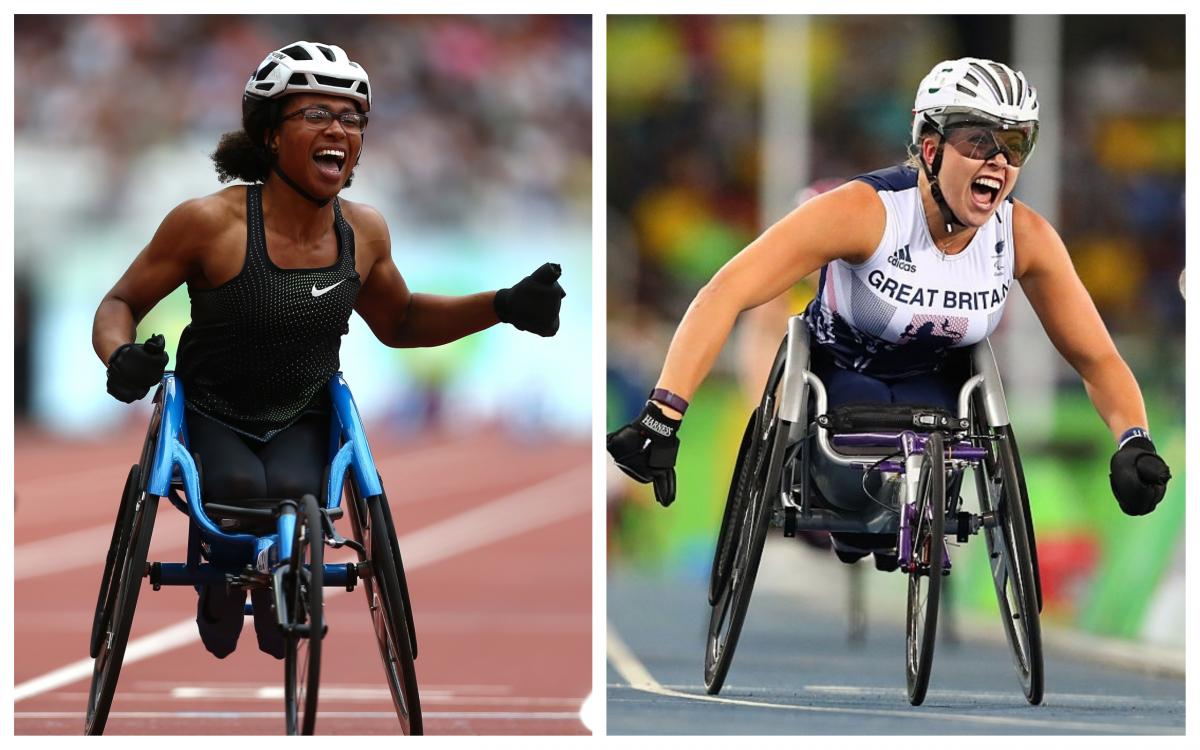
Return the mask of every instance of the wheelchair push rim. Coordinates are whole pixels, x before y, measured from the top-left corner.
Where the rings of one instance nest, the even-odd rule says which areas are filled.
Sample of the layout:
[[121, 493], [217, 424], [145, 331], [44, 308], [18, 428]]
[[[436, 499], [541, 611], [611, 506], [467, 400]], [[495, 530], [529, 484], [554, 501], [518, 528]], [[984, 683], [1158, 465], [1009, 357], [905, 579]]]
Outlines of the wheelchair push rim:
[[125, 559], [133, 524], [133, 515], [142, 489], [140, 465], [135, 464], [131, 468], [124, 486], [116, 519], [107, 554], [95, 610], [89, 644], [89, 656], [94, 659], [97, 657], [111, 619], [118, 587], [115, 583]]
[[1034, 705], [1041, 704], [1044, 690], [1044, 676], [1036, 577], [1030, 534], [1027, 524], [1025, 489], [1016, 462], [1014, 439], [1010, 425], [993, 430], [993, 439], [989, 441], [989, 457], [975, 469], [981, 511], [993, 520], [983, 528], [1002, 623], [1022, 690], [1028, 702]]
[[906, 675], [908, 698], [912, 705], [919, 705], [924, 701], [930, 677], [935, 644], [944, 559], [944, 537], [946, 489], [942, 434], [933, 431], [926, 441], [919, 480], [916, 500], [912, 507], [912, 531], [909, 558], [906, 628]]
[[312, 495], [302, 497], [294, 530], [288, 567], [281, 577], [283, 600], [288, 609], [283, 619], [290, 626], [299, 628], [285, 634], [285, 722], [288, 735], [310, 735], [314, 733], [317, 712], [322, 642], [324, 631], [323, 602], [323, 556], [324, 536], [317, 502]]
[[406, 583], [402, 580], [403, 572], [393, 554], [395, 547], [392, 539], [383, 495], [363, 498], [355, 482], [351, 480], [349, 484], [349, 514], [355, 538], [368, 551], [372, 573], [360, 579], [367, 601], [385, 675], [402, 732], [408, 735], [423, 735], [423, 722], [415, 670], [413, 644], [415, 640], [410, 630], [411, 619], [407, 612]]
[[115, 590], [111, 592], [113, 604], [112, 612], [102, 630], [95, 660], [85, 720], [85, 734], [94, 735], [103, 734], [120, 673], [143, 577], [146, 572], [146, 563], [157, 509], [158, 497], [142, 492], [135, 506], [131, 521], [129, 540], [125, 554], [116, 566]]

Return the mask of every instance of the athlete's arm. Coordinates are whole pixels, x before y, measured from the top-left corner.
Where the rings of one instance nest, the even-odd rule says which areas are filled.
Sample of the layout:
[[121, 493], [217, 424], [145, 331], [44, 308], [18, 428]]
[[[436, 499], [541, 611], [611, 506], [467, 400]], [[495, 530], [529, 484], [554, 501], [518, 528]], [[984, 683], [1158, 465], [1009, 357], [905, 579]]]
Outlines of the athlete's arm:
[[213, 196], [186, 201], [175, 208], [166, 216], [151, 240], [101, 301], [94, 317], [92, 340], [95, 352], [105, 364], [117, 348], [134, 340], [137, 323], [161, 300], [199, 271], [201, 250], [204, 242], [214, 240], [223, 225], [219, 201]]
[[378, 211], [362, 204], [352, 204], [356, 239], [356, 251], [365, 259], [365, 270], [361, 273], [363, 284], [356, 301], [355, 309], [382, 343], [390, 347], [402, 348], [436, 346], [454, 341], [492, 326], [499, 322], [493, 306], [494, 291], [461, 296], [444, 296], [411, 292], [392, 259], [390, 237], [385, 221]]
[[1056, 231], [1045, 219], [1023, 203], [1016, 200], [1013, 213], [1013, 226], [1017, 268], [1016, 276], [1054, 346], [1079, 374], [1095, 408], [1116, 439], [1131, 427], [1149, 428], [1140, 389], [1130, 369], [1117, 350], [1091, 298], [1072, 265], [1067, 249]]
[[[693, 299], [673, 338], [657, 385], [688, 400], [706, 377], [731, 331], [738, 314], [770, 300], [833, 259], [844, 259], [856, 263], [866, 261], [879, 245], [886, 222], [884, 206], [872, 187], [857, 180], [801, 204], [726, 263]], [[677, 417], [679, 412], [664, 408], [668, 416]]]

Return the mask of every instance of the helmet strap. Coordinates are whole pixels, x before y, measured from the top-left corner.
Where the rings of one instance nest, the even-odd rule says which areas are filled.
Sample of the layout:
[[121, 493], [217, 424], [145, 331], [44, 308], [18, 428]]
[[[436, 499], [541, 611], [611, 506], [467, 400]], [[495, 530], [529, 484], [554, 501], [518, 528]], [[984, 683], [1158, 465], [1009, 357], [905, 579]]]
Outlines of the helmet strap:
[[292, 190], [302, 197], [319, 207], [323, 207], [330, 202], [331, 198], [319, 199], [314, 197], [293, 180], [281, 169], [276, 161], [272, 166], [273, 172], [279, 176]]
[[942, 192], [938, 178], [942, 161], [945, 141], [943, 136], [938, 144], [932, 166], [927, 165], [923, 157], [918, 154], [920, 163], [929, 183], [932, 196], [941, 213], [948, 234], [952, 232], [954, 225], [966, 226], [953, 212], [946, 201]]

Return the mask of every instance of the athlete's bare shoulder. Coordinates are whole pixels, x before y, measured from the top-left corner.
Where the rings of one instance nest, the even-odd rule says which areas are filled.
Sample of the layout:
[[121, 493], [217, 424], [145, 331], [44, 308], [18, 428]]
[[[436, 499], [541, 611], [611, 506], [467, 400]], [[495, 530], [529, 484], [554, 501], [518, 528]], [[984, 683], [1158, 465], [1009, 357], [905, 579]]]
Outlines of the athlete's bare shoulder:
[[377, 209], [365, 203], [357, 203], [339, 198], [343, 215], [354, 231], [357, 262], [360, 274], [365, 278], [377, 261], [391, 258], [390, 236], [385, 219]]
[[368, 204], [354, 202], [339, 198], [339, 202], [344, 216], [354, 229], [357, 241], [361, 239], [374, 240], [387, 236], [388, 232], [386, 221], [378, 210]]
[[155, 239], [166, 239], [176, 250], [198, 249], [211, 246], [225, 234], [232, 231], [243, 237], [245, 230], [245, 185], [238, 185], [225, 188], [213, 194], [184, 201], [169, 212], [159, 229]]
[[822, 251], [822, 262], [838, 258], [854, 263], [864, 262], [875, 251], [883, 235], [886, 221], [886, 212], [875, 188], [859, 180], [851, 180], [834, 189], [808, 200], [797, 209], [798, 214], [811, 216], [811, 220], [806, 223], [806, 230], [813, 235]]

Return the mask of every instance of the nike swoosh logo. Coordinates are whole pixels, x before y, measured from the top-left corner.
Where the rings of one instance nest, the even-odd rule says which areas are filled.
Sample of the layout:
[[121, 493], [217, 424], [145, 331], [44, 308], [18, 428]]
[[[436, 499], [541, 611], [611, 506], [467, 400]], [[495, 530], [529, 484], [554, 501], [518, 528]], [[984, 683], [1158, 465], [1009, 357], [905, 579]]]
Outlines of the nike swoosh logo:
[[345, 281], [344, 279], [330, 286], [323, 289], [318, 289], [318, 287], [314, 284], [311, 290], [311, 294], [314, 298], [322, 295], [331, 290], [337, 286]]

